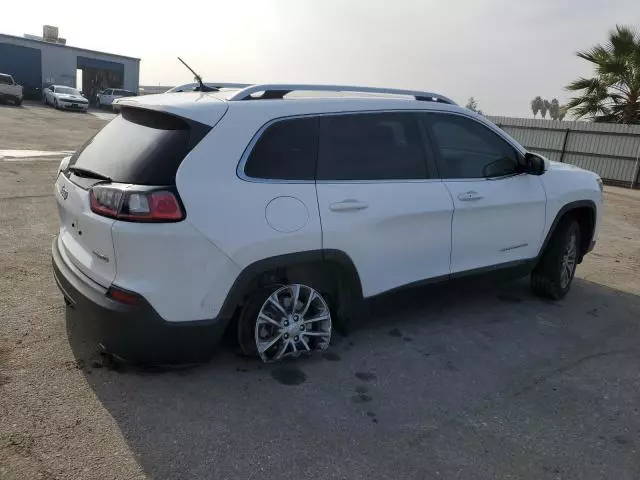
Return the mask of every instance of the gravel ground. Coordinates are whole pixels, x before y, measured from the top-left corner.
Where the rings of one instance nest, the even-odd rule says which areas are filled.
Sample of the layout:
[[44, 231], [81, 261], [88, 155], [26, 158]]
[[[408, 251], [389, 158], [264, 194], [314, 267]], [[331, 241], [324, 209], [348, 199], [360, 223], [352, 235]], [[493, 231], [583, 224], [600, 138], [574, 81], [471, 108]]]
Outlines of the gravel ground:
[[[562, 302], [545, 302], [531, 295], [526, 280], [506, 283], [466, 282], [397, 294], [372, 303], [348, 336], [338, 337], [327, 355], [274, 367], [238, 358], [224, 348], [206, 366], [166, 372], [114, 365], [99, 356], [82, 319], [66, 310], [51, 275], [50, 245], [57, 228], [57, 213], [51, 193], [57, 162], [46, 160], [29, 160], [0, 164], [0, 479], [21, 479], [346, 478], [350, 479], [427, 478], [636, 479], [640, 477], [640, 384], [639, 380], [640, 256], [640, 192], [607, 187], [605, 217], [596, 249], [580, 267], [571, 292]], [[0, 148], [56, 150], [76, 148], [105, 122], [89, 116], [32, 106], [25, 108], [0, 107]]]

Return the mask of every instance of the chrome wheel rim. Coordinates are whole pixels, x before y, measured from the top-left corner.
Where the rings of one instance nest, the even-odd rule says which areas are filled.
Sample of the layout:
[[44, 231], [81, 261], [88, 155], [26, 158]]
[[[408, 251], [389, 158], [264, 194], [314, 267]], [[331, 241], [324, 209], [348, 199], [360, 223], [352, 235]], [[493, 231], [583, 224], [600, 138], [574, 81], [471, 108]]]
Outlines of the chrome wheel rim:
[[297, 357], [304, 353], [326, 350], [329, 345], [331, 334], [331, 317], [329, 309], [325, 301], [317, 291], [310, 287], [300, 284], [291, 284], [280, 288], [270, 295], [263, 304], [256, 319], [254, 335], [258, 353], [264, 362], [275, 362], [287, 357]]
[[561, 286], [563, 289], [568, 286], [572, 278], [576, 266], [577, 250], [577, 237], [575, 233], [572, 233], [566, 246], [563, 253], [561, 265]]

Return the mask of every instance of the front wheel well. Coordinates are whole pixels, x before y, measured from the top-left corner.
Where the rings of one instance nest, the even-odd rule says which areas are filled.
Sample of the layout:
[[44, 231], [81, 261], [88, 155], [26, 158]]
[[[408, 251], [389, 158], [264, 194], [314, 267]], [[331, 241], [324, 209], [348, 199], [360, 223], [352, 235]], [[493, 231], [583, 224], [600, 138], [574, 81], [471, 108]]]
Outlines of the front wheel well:
[[573, 209], [566, 213], [565, 217], [573, 219], [577, 221], [580, 227], [580, 251], [579, 262], [581, 262], [584, 256], [589, 250], [593, 238], [595, 227], [595, 214], [592, 208], [585, 206]]

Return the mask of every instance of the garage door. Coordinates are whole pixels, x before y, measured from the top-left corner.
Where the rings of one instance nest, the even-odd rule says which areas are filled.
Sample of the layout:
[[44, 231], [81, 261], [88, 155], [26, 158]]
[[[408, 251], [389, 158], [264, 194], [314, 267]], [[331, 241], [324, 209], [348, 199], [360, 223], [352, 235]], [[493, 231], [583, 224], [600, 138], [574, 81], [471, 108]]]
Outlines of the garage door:
[[0, 73], [4, 73], [12, 75], [17, 82], [25, 87], [25, 94], [29, 91], [42, 88], [42, 74], [41, 51], [37, 49], [5, 43], [0, 43]]

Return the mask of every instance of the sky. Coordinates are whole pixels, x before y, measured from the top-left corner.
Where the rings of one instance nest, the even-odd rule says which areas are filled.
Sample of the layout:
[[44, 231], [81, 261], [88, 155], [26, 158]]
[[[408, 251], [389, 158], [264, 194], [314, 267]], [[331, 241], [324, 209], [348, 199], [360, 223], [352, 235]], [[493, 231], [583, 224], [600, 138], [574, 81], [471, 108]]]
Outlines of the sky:
[[48, 2], [31, 0], [26, 10], [24, 2], [3, 2], [0, 18], [0, 33], [20, 36], [25, 33], [42, 35], [42, 24], [56, 25], [68, 45], [141, 58], [140, 85], [174, 85], [192, 81], [192, 75], [175, 59], [179, 54], [207, 81], [250, 83], [331, 83], [417, 89], [441, 93], [464, 105], [472, 95], [481, 108], [487, 114], [531, 117], [530, 100], [537, 95], [564, 103], [570, 96], [562, 87], [579, 76], [591, 76], [592, 70], [587, 62], [576, 57], [575, 52], [606, 41], [608, 31], [618, 23], [640, 27], [640, 0], [270, 0], [158, 2], [110, 0], [89, 8], [87, 1]]

